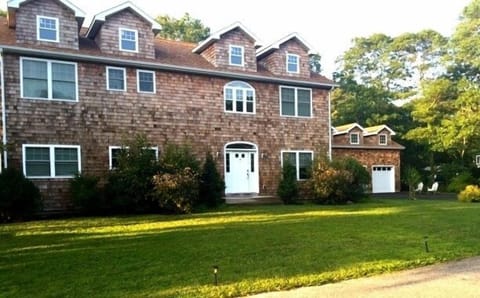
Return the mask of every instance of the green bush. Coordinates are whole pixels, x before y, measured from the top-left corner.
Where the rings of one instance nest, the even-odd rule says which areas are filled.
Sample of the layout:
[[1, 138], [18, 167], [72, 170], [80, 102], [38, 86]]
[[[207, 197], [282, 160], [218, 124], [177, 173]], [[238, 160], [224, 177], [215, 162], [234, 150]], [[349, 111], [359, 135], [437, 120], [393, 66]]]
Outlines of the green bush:
[[408, 186], [409, 194], [409, 198], [411, 199], [415, 199], [416, 195], [416, 189], [418, 185], [421, 181], [421, 177], [420, 173], [416, 169], [411, 166], [407, 166], [404, 170], [402, 176], [404, 181]]
[[83, 213], [88, 214], [98, 214], [105, 209], [105, 203], [102, 196], [101, 191], [98, 185], [99, 179], [98, 177], [81, 174], [77, 174], [74, 179], [70, 180], [70, 193], [72, 197], [74, 205], [77, 208]]
[[205, 204], [209, 207], [215, 207], [223, 202], [223, 197], [225, 189], [225, 184], [216, 167], [213, 157], [211, 153], [207, 153], [200, 177], [199, 194], [199, 204]]
[[467, 185], [465, 189], [458, 194], [458, 200], [462, 202], [480, 202], [480, 188], [476, 185]]
[[158, 174], [153, 177], [154, 192], [153, 192], [152, 196], [162, 210], [178, 213], [190, 213], [199, 196], [198, 175], [189, 167], [179, 170], [175, 173], [168, 173]]
[[132, 140], [125, 142], [118, 157], [118, 167], [110, 172], [107, 178], [107, 183], [105, 187], [105, 191], [109, 207], [115, 212], [127, 213], [138, 212], [148, 212], [155, 211], [156, 206], [151, 200], [150, 195], [154, 189], [152, 178], [155, 174], [159, 172], [159, 166], [155, 156], [150, 148], [152, 147], [144, 135], [138, 135]]
[[167, 144], [164, 149], [164, 152], [162, 153], [160, 162], [162, 171], [169, 173], [174, 173], [180, 169], [190, 168], [194, 173], [199, 173], [200, 167], [200, 163], [196, 157], [193, 153], [191, 148], [189, 145], [185, 145]]
[[474, 184], [476, 182], [471, 173], [467, 172], [463, 172], [451, 179], [449, 184], [447, 187], [447, 191], [449, 192], [453, 192], [458, 193], [465, 189], [468, 185]]
[[33, 182], [26, 178], [24, 176], [21, 172], [13, 168], [7, 168], [9, 169], [4, 169], [0, 175], [0, 221], [6, 221], [22, 219], [22, 220], [31, 218], [35, 213], [41, 209], [41, 197], [39, 189], [35, 186]]
[[369, 175], [362, 165], [352, 158], [342, 159], [338, 159], [332, 162], [327, 159], [327, 156], [316, 160], [313, 168], [311, 182], [314, 199], [317, 203], [324, 204], [342, 204], [359, 201], [365, 194], [364, 189], [364, 185], [368, 183], [369, 179]]
[[289, 162], [284, 162], [282, 169], [282, 174], [281, 179], [278, 186], [277, 193], [281, 200], [286, 204], [292, 204], [296, 202], [298, 195], [298, 191], [299, 193], [296, 175], [296, 167]]

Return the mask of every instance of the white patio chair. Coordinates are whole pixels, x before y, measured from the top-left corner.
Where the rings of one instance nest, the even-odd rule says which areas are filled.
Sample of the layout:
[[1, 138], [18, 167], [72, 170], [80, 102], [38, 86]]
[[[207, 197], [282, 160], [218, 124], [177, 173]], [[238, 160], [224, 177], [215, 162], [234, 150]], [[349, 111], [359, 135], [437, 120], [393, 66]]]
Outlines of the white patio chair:
[[413, 191], [421, 193], [423, 190], [423, 186], [424, 188], [423, 182], [419, 182], [421, 183], [418, 183], [417, 188]]
[[438, 186], [439, 186], [438, 182], [434, 182], [431, 187], [427, 188], [427, 192], [434, 194], [438, 191]]

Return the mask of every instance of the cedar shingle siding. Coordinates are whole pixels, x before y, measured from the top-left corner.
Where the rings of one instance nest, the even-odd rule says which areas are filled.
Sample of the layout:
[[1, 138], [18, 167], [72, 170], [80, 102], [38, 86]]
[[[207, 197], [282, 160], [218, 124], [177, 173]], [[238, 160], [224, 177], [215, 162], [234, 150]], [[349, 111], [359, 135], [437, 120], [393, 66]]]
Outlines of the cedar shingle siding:
[[[48, 0], [33, 0], [23, 2], [16, 11], [16, 28], [8, 28], [5, 18], [0, 18], [0, 46], [3, 50], [5, 74], [6, 128], [9, 146], [8, 165], [23, 168], [22, 144], [80, 145], [81, 151], [81, 168], [83, 173], [104, 176], [109, 170], [109, 146], [119, 146], [125, 138], [142, 133], [162, 152], [162, 147], [168, 142], [180, 144], [189, 143], [201, 159], [208, 150], [216, 156], [219, 173], [224, 173], [224, 150], [227, 143], [239, 141], [254, 143], [258, 148], [259, 194], [275, 195], [281, 169], [281, 150], [311, 150], [318, 154], [327, 151], [329, 146], [328, 93], [334, 83], [322, 76], [309, 73], [307, 50], [292, 40], [264, 58], [266, 66], [258, 67], [255, 45], [251, 37], [238, 28], [225, 33], [200, 54], [191, 52], [195, 44], [164, 40], [154, 37], [151, 24], [135, 12], [135, 7], [122, 10], [108, 16], [93, 40], [85, 37], [86, 28], [79, 35], [74, 13], [60, 1]], [[78, 102], [21, 98], [20, 57], [39, 56], [43, 59], [73, 62], [77, 65]], [[311, 88], [313, 118], [280, 117], [279, 85]], [[255, 114], [225, 113], [224, 100], [224, 85], [235, 80], [245, 81], [256, 90]], [[72, 207], [68, 192], [69, 179], [33, 179], [42, 191], [46, 210], [64, 210]], [[38, 42], [32, 21], [37, 14], [43, 14], [60, 19], [60, 43]], [[106, 90], [106, 66], [126, 68], [127, 85], [125, 92]], [[118, 29], [119, 27], [138, 30], [138, 53], [118, 51]], [[156, 94], [147, 94], [137, 92], [137, 69], [155, 71]], [[228, 44], [241, 45], [245, 50], [245, 67], [228, 66]], [[285, 51], [301, 56], [300, 74], [292, 75], [285, 72]]]

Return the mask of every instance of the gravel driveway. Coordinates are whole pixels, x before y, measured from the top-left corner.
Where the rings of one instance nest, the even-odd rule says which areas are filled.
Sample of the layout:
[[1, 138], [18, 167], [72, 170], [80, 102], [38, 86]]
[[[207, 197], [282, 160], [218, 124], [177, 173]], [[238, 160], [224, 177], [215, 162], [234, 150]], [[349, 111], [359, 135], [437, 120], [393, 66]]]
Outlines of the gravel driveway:
[[325, 297], [396, 297], [400, 298], [409, 297], [442, 297], [446, 298], [455, 297], [467, 298], [474, 297], [480, 297], [480, 257], [475, 257], [462, 260], [429, 266], [371, 277], [351, 280], [321, 286], [301, 288], [289, 291], [265, 293], [248, 297], [265, 298], [294, 297], [296, 298]]

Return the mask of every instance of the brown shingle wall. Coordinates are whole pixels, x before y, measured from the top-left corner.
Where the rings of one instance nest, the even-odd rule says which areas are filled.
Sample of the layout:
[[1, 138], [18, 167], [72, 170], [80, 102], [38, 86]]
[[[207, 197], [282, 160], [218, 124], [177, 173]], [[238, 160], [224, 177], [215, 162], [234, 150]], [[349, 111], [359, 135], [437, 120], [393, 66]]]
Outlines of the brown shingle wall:
[[[150, 24], [132, 12], [128, 9], [126, 9], [108, 17], [96, 37], [95, 40], [103, 53], [136, 58], [146, 58], [151, 59], [155, 58], [154, 37]], [[137, 30], [138, 34], [138, 53], [132, 52], [120, 51], [119, 44], [119, 28], [131, 29], [132, 30]]]
[[[309, 56], [305, 49], [294, 39], [291, 40], [281, 45], [279, 49], [262, 59], [260, 63], [264, 65], [266, 69], [276, 75], [289, 76], [293, 77], [306, 78], [310, 78]], [[286, 60], [287, 54], [295, 54], [299, 56], [300, 60], [300, 70], [298, 74], [294, 73], [288, 73], [286, 69]]]
[[[72, 11], [61, 4], [57, 1], [49, 0], [39, 0], [37, 1], [28, 1], [21, 5], [16, 14], [16, 35], [17, 43], [20, 43], [34, 45], [40, 45], [52, 47], [65, 48], [78, 50], [78, 24]], [[37, 41], [37, 15], [41, 16], [57, 18], [59, 19], [59, 42]]]
[[334, 148], [332, 152], [333, 158], [344, 157], [352, 157], [358, 160], [362, 165], [366, 166], [371, 176], [372, 173], [372, 166], [377, 165], [394, 166], [395, 172], [395, 191], [400, 192], [400, 150], [376, 150], [354, 149], [346, 149]]
[[[13, 145], [8, 157], [11, 165], [21, 168], [21, 144], [48, 144], [81, 145], [82, 172], [102, 176], [108, 171], [108, 146], [121, 145], [124, 138], [139, 133], [145, 133], [151, 142], [161, 148], [167, 142], [190, 143], [198, 156], [203, 158], [206, 151], [218, 152], [217, 163], [219, 170], [223, 173], [223, 150], [226, 142], [247, 141], [257, 144], [259, 149], [260, 189], [261, 194], [275, 194], [280, 170], [280, 150], [310, 150], [325, 152], [328, 145], [328, 91], [313, 89], [313, 119], [280, 117], [278, 85], [248, 81], [256, 90], [256, 115], [224, 113], [223, 86], [231, 80], [169, 72], [156, 72], [157, 93], [153, 95], [136, 93], [136, 69], [128, 68], [127, 92], [106, 91], [105, 65], [78, 63], [79, 87], [79, 103], [24, 99], [20, 98], [19, 71], [19, 57], [5, 55], [6, 65], [8, 139]], [[48, 198], [46, 209], [62, 208], [70, 204], [66, 192], [68, 181], [48, 180], [36, 180]]]

